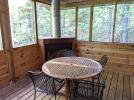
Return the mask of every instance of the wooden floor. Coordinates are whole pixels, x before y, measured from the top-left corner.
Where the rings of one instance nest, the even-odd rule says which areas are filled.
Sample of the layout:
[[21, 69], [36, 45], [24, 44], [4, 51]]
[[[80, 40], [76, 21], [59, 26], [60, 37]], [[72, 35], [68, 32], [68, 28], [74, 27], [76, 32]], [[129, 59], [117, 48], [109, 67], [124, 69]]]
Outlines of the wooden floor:
[[[103, 100], [134, 100], [134, 77], [133, 75], [129, 75], [121, 73], [114, 72], [108, 71], [104, 71], [101, 78], [106, 80], [106, 87], [104, 91], [104, 95]], [[1, 90], [0, 91], [0, 100], [33, 100], [33, 93], [34, 95], [33, 85], [30, 79], [29, 78], [25, 78], [18, 81], [16, 83], [11, 86], [9, 86]], [[36, 100], [54, 100], [54, 97], [52, 95], [48, 95], [43, 93], [38, 92], [40, 93], [37, 93], [37, 96]], [[57, 96], [57, 100], [64, 100], [64, 93], [63, 95], [64, 87], [60, 92], [59, 96], [58, 94]]]

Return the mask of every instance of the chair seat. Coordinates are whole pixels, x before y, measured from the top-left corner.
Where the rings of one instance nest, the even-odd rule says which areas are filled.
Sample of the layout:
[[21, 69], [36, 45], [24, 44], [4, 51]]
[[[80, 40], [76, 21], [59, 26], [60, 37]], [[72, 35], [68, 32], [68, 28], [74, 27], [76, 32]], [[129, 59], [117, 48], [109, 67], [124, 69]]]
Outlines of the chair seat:
[[[62, 80], [58, 81], [54, 80], [55, 84], [53, 84], [53, 79], [49, 79], [45, 81], [43, 80], [38, 81], [37, 86], [36, 84], [37, 90], [37, 91], [51, 94], [56, 94], [54, 93], [59, 91], [64, 84], [64, 81]], [[54, 90], [55, 87], [55, 91]], [[54, 85], [55, 85], [55, 86], [54, 87]]]

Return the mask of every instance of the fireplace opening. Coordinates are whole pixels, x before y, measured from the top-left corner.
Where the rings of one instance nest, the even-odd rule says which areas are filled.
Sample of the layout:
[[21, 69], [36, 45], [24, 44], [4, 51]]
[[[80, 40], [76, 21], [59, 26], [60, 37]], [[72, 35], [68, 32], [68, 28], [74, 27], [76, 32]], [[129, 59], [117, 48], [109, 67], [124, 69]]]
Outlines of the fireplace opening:
[[46, 61], [50, 60], [57, 57], [58, 52], [62, 50], [72, 50], [72, 43], [66, 43], [62, 44], [46, 44], [45, 49]]

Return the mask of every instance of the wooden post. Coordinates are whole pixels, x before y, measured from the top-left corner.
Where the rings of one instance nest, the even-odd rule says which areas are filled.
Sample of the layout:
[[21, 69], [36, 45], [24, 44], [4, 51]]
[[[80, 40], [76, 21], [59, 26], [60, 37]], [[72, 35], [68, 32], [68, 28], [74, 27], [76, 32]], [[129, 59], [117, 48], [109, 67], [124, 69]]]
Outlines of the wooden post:
[[[49, 4], [50, 8], [50, 31], [52, 34], [53, 29], [52, 31], [52, 17], [51, 6]], [[52, 37], [52, 36], [51, 35], [51, 37]]]
[[94, 1], [92, 0], [90, 2], [90, 23], [88, 24], [90, 24], [89, 37], [89, 41], [92, 41], [92, 33], [93, 21], [93, 13]]
[[115, 31], [116, 20], [117, 8], [117, 2], [116, 0], [115, 4], [114, 17], [113, 27], [112, 38], [112, 42], [114, 43]]
[[78, 27], [77, 29], [78, 25], [78, 7], [76, 7], [75, 10], [75, 37], [77, 41], [77, 31]]
[[38, 24], [37, 19], [37, 7], [36, 0], [34, 0], [33, 3], [34, 8], [33, 12], [34, 18], [34, 31], [36, 35], [36, 41], [38, 44], [38, 27], [37, 22]]
[[53, 33], [53, 37], [56, 38], [57, 38], [61, 37], [60, 24], [60, 0], [52, 0], [52, 24], [53, 22], [52, 26], [53, 30], [52, 28]]
[[13, 50], [11, 37], [10, 22], [9, 15], [8, 0], [2, 0], [1, 3], [1, 7], [0, 5], [2, 13], [1, 14], [1, 22], [2, 26], [1, 24], [2, 28], [2, 34], [3, 40], [4, 50], [6, 54], [7, 59], [8, 61], [7, 60], [9, 72], [9, 78], [11, 81], [15, 81], [15, 71], [14, 67], [13, 54], [12, 50]]

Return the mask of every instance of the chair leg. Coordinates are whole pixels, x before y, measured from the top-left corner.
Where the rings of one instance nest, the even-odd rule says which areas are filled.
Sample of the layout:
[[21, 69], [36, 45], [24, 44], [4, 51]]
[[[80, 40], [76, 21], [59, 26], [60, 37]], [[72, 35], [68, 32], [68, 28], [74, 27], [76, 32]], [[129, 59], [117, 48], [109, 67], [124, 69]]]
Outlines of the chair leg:
[[97, 78], [98, 83], [100, 83], [100, 77]]
[[92, 82], [92, 98], [94, 95], [94, 80], [95, 80], [93, 76], [92, 80], [93, 84]]
[[34, 100], [36, 99], [36, 89], [34, 89]]
[[56, 100], [56, 93], [55, 95], [55, 100]]

